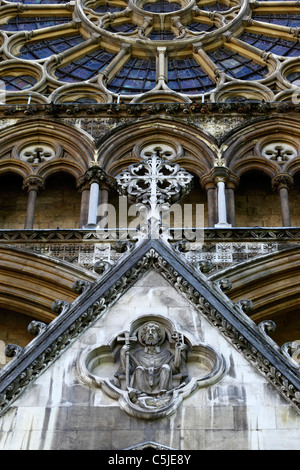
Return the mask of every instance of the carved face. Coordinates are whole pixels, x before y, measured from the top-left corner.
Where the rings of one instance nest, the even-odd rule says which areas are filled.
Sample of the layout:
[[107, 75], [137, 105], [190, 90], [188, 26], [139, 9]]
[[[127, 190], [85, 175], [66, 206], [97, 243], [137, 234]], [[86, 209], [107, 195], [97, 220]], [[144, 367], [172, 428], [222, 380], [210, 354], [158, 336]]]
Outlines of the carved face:
[[148, 345], [156, 345], [160, 342], [161, 338], [161, 332], [160, 328], [157, 324], [153, 323], [149, 323], [144, 327], [143, 332], [142, 338], [145, 344]]

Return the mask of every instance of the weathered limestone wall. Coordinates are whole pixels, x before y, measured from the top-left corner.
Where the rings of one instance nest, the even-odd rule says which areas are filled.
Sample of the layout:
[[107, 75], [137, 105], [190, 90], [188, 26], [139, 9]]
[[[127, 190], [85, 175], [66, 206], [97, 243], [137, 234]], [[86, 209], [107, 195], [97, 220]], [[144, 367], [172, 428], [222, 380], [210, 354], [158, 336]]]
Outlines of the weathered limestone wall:
[[56, 174], [50, 178], [46, 182], [45, 190], [40, 191], [37, 199], [36, 212], [34, 224], [34, 229], [46, 229], [67, 228], [79, 228], [81, 196], [76, 187], [76, 180], [68, 175], [61, 173], [63, 174]]
[[[124, 449], [149, 441], [180, 450], [205, 449], [299, 449], [300, 416], [247, 361], [241, 354], [232, 347], [223, 336], [191, 307], [189, 303], [171, 287], [159, 274], [149, 271], [96, 324], [87, 331], [46, 371], [24, 392], [0, 421], [0, 449]], [[132, 417], [120, 409], [118, 401], [107, 396], [103, 391], [83, 383], [78, 376], [76, 362], [87, 346], [104, 344], [122, 330], [128, 321], [144, 314], [159, 314], [178, 322], [182, 329], [194, 336], [195, 340], [212, 346], [224, 356], [227, 369], [225, 375], [216, 383], [207, 388], [201, 388], [184, 400], [178, 409], [171, 417], [155, 421], [146, 421]]]
[[270, 180], [261, 174], [257, 173], [250, 173], [245, 175], [241, 179], [240, 184], [235, 194], [236, 220], [236, 225], [242, 227], [252, 227], [256, 226], [263, 227], [275, 227], [282, 226], [279, 195], [272, 190]]
[[27, 197], [26, 192], [22, 190], [22, 178], [18, 176], [10, 174], [6, 174], [0, 177], [0, 198], [1, 202], [0, 207], [0, 229], [14, 228], [17, 229], [23, 229], [26, 215]]

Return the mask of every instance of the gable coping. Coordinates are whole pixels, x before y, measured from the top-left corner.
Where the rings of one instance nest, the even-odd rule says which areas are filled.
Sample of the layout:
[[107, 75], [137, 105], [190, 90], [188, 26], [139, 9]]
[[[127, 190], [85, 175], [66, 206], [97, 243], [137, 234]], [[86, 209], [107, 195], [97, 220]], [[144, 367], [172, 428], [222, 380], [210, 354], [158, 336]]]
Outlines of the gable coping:
[[4, 414], [26, 388], [31, 383], [62, 354], [64, 350], [74, 342], [76, 338], [97, 320], [147, 271], [152, 267], [157, 271], [199, 311], [258, 370], [300, 414], [300, 386], [299, 365], [288, 356], [285, 349], [283, 350], [267, 336], [267, 329], [255, 324], [243, 310], [247, 302], [234, 304], [225, 294], [219, 286], [207, 279], [202, 273], [197, 271], [183, 256], [161, 240], [149, 239], [139, 243], [115, 264], [107, 270], [93, 283], [78, 280], [72, 288], [80, 295], [72, 304], [59, 299], [53, 303], [52, 308], [59, 315], [48, 325], [41, 325], [37, 321], [32, 331], [38, 335], [23, 349], [11, 344], [12, 352], [15, 356], [0, 372], [0, 416]]

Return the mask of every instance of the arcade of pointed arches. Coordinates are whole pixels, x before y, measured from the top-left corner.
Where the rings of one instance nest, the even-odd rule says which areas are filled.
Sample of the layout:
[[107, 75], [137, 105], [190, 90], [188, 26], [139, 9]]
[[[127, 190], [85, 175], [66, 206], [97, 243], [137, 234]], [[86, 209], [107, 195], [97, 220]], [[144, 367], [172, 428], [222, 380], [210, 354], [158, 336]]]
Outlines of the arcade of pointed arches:
[[[300, 201], [299, 183], [300, 159], [300, 138], [296, 120], [275, 118], [256, 122], [255, 126], [247, 124], [231, 132], [220, 142], [208, 133], [191, 124], [168, 118], [151, 118], [143, 120], [141, 125], [127, 123], [116, 128], [100, 139], [96, 145], [88, 134], [71, 125], [61, 123], [50, 126], [48, 120], [39, 120], [38, 127], [35, 120], [14, 124], [1, 131], [2, 151], [0, 163], [1, 191], [4, 202], [1, 209], [0, 229], [31, 229], [82, 228], [87, 225], [91, 183], [96, 181], [99, 185], [99, 203], [118, 204], [118, 196], [113, 179], [131, 164], [141, 161], [149, 149], [158, 148], [164, 158], [177, 163], [194, 176], [194, 187], [181, 203], [205, 204], [205, 227], [215, 227], [218, 223], [218, 182], [222, 180], [225, 184], [228, 227], [279, 227], [300, 226], [297, 208]], [[55, 201], [56, 213], [51, 216], [51, 207]], [[261, 208], [260, 200], [265, 200]]]

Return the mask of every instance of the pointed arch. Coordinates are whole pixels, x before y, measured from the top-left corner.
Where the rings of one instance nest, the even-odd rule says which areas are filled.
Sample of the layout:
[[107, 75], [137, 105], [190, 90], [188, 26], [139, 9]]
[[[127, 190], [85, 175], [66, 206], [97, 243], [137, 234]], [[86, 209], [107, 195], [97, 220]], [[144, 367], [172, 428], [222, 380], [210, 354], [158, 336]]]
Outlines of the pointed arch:
[[266, 174], [271, 177], [283, 170], [277, 163], [262, 156], [261, 151], [262, 145], [276, 141], [283, 141], [287, 143], [292, 143], [295, 147], [299, 149], [300, 143], [300, 134], [298, 121], [295, 117], [284, 116], [268, 117], [248, 122], [226, 135], [222, 143], [228, 147], [224, 154], [225, 164], [230, 170], [238, 176], [247, 171], [257, 170]]
[[135, 151], [137, 144], [141, 150], [145, 146], [155, 143], [168, 143], [169, 145], [180, 146], [182, 150], [178, 152], [176, 156], [172, 161], [177, 162], [186, 169], [192, 169], [199, 176], [209, 173], [214, 164], [214, 160], [217, 155], [217, 142], [213, 137], [194, 125], [172, 118], [149, 118], [124, 124], [116, 128], [97, 142], [98, 152], [98, 161], [101, 167], [108, 173], [114, 176], [125, 168], [130, 164], [140, 160], [139, 154]]
[[[60, 122], [54, 122], [48, 118], [37, 119], [23, 120], [5, 128], [0, 133], [3, 159], [0, 164], [3, 167], [8, 166], [14, 168], [20, 167], [26, 170], [26, 175], [35, 173], [40, 176], [45, 177], [56, 171], [57, 164], [66, 171], [77, 177], [83, 174], [88, 167], [90, 162], [94, 158], [95, 148], [93, 139], [86, 133], [72, 125]], [[33, 166], [20, 160], [20, 152], [27, 147], [34, 143], [47, 146], [53, 149], [54, 158], [38, 165]]]
[[95, 276], [84, 269], [58, 259], [30, 252], [22, 249], [5, 246], [0, 246], [0, 308], [4, 308], [39, 320], [48, 323], [54, 319], [57, 315], [51, 310], [51, 306], [55, 298], [59, 298], [63, 295], [67, 301], [72, 301], [76, 298], [76, 294], [72, 291], [72, 286], [79, 276], [87, 280], [94, 280]]

